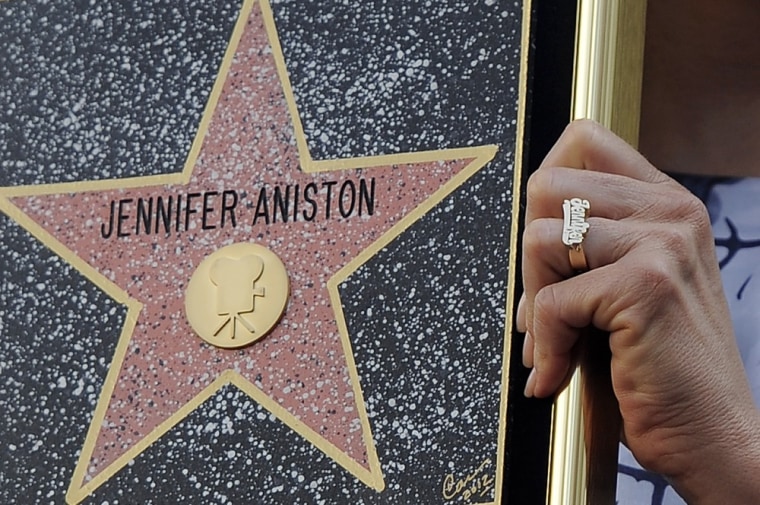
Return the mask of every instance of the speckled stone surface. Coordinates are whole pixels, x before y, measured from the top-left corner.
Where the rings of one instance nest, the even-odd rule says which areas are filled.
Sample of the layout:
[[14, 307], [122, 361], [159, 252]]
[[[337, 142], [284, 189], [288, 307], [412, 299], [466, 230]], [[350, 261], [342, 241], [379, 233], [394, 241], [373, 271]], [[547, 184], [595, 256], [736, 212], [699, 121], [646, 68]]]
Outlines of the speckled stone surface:
[[[507, 285], [512, 173], [517, 112], [520, 7], [510, 1], [416, 3], [374, 2], [324, 6], [311, 2], [274, 2], [275, 18], [311, 154], [319, 160], [489, 144], [500, 145], [496, 158], [339, 286], [352, 347], [385, 483], [383, 492], [372, 491], [285, 425], [265, 413], [261, 405], [231, 385], [219, 391], [95, 491], [85, 503], [421, 503], [443, 503], [442, 489], [447, 475], [462, 477], [490, 460], [482, 473], [495, 475]], [[0, 403], [11, 414], [18, 443], [11, 449], [3, 437], [0, 494], [4, 501], [62, 503], [126, 312], [5, 217], [0, 223], [3, 288], [0, 294], [3, 387]], [[261, 387], [262, 356], [282, 370], [273, 376], [271, 390], [300, 417], [320, 427], [329, 405], [318, 407], [286, 386], [290, 358], [280, 361], [270, 356], [286, 334], [295, 335], [290, 312], [279, 331], [248, 350], [223, 353], [195, 342], [180, 314], [171, 319], [158, 302], [156, 317], [168, 316], [172, 333], [193, 342], [179, 357], [176, 346], [147, 339], [130, 347], [131, 356], [161, 364], [117, 385], [110, 438], [100, 444], [100, 460], [89, 470], [94, 474], [116, 456], [160, 422], [161, 416], [146, 421], [142, 413], [159, 410], [167, 415], [190, 393], [178, 393], [192, 381], [196, 389], [214, 378], [212, 371], [252, 365], [251, 380]], [[171, 135], [139, 138], [139, 155], [117, 148], [100, 164], [49, 153], [40, 139], [56, 132], [26, 120], [21, 138], [13, 128], [21, 115], [0, 116], [0, 134], [25, 144], [0, 158], [2, 185], [112, 178], [180, 171], [195, 131], [184, 133], [175, 116], [155, 111], [157, 127], [138, 126], [139, 133], [169, 131]], [[158, 245], [166, 251], [151, 273], [108, 270], [129, 245], [154, 237], [130, 237], [88, 249], [88, 259], [141, 295], [165, 297], [156, 286], [172, 286], [179, 276], [163, 260], [182, 255], [188, 269], [219, 241], [238, 239], [219, 230], [214, 239], [199, 234], [200, 250], [188, 255], [189, 244], [174, 236]], [[201, 38], [197, 18], [211, 18], [204, 3], [183, 3], [191, 21], [180, 22], [170, 7], [156, 4], [157, 15], [108, 6], [97, 10], [111, 27], [116, 16], [166, 18], [178, 23], [165, 45], [178, 54], [193, 40], [202, 40], [207, 69], [220, 60], [238, 4], [218, 5]], [[212, 128], [193, 185], [206, 169], [205, 189], [228, 188], [210, 159], [223, 159], [221, 166], [233, 169], [252, 154], [250, 144], [212, 139], [237, 137], [232, 121]], [[409, 167], [409, 201], [393, 211], [399, 217], [464, 165], [465, 161]], [[177, 78], [152, 80], [168, 86], [164, 94], [203, 104], [214, 76], [198, 79], [201, 64], [175, 69]], [[63, 196], [13, 200], [42, 221], [45, 201], [70, 206], [69, 218], [89, 209], [105, 209], [103, 202], [136, 195], [123, 192], [82, 198]], [[30, 40], [41, 37], [29, 20], [47, 6], [13, 1], [0, 5], [0, 26], [27, 26]], [[355, 255], [377, 231], [347, 224], [328, 235], [331, 247]], [[258, 154], [273, 161], [271, 180], [297, 182], [292, 144], [284, 125], [282, 152]], [[328, 438], [361, 464], [365, 455], [348, 425], [328, 422]], [[235, 232], [265, 240], [295, 260], [300, 254], [274, 227], [241, 226]], [[335, 399], [351, 395], [339, 366], [324, 394]], [[298, 341], [306, 350], [331, 322], [329, 310]], [[59, 362], [66, 337], [78, 354], [65, 359], [88, 372], [86, 382]], [[121, 127], [119, 108], [104, 112], [93, 105], [91, 115], [109, 120], [106, 137]], [[49, 227], [75, 244], [88, 241], [62, 219]], [[38, 406], [53, 390], [61, 403], [52, 419]], [[247, 92], [219, 106], [245, 116]], [[330, 265], [330, 257], [314, 258], [315, 246], [306, 246], [299, 256], [314, 265]], [[182, 120], [197, 128], [200, 108], [183, 110]], [[146, 73], [128, 71], [117, 87], [140, 88], [132, 79]], [[72, 407], [68, 397], [88, 391], [89, 406]], [[98, 43], [85, 31], [70, 44], [92, 47]], [[36, 325], [17, 322], [42, 318], [51, 329], [40, 334]], [[28, 342], [41, 355], [36, 361], [16, 342]], [[495, 496], [492, 485], [472, 502], [488, 502]], [[327, 352], [327, 361], [343, 359], [327, 347], [307, 352]], [[20, 381], [33, 371], [45, 374], [44, 380]], [[363, 171], [364, 178], [376, 171], [380, 188], [385, 168]], [[323, 232], [326, 222], [318, 222], [303, 234]], [[140, 255], [121, 262], [146, 267]], [[40, 459], [30, 452], [34, 445], [47, 448]], [[256, 202], [246, 191], [248, 218]], [[29, 44], [9, 38], [19, 53]], [[303, 295], [305, 311], [318, 299]], [[50, 12], [50, 27], [65, 22]], [[245, 67], [232, 78], [246, 83]], [[83, 132], [97, 131], [95, 123], [85, 124]], [[31, 454], [26, 459], [13, 457], [16, 450]], [[343, 409], [351, 402], [330, 400]], [[277, 99], [261, 102], [276, 109]], [[25, 102], [32, 113], [37, 102]], [[259, 80], [271, 84], [271, 74]]]
[[175, 172], [183, 166], [187, 143], [192, 141], [240, 6], [238, 1], [176, 3], [164, 0], [146, 3], [123, 0], [103, 2], [72, 1], [64, 2], [11, 0], [0, 5], [0, 43], [5, 49], [0, 58], [0, 186], [46, 182], [61, 182]]
[[0, 500], [4, 503], [61, 503], [69, 485], [76, 456], [81, 449], [123, 323], [126, 311], [4, 215], [0, 215], [0, 227], [3, 241], [0, 275], [0, 406], [4, 416], [0, 428]]

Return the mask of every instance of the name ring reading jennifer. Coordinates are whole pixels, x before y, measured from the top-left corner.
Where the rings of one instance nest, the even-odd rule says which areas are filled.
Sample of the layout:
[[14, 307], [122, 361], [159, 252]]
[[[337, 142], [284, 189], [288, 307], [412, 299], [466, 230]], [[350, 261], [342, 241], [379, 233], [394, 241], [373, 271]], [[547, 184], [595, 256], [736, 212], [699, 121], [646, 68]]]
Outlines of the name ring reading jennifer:
[[571, 267], [577, 272], [584, 272], [588, 270], [588, 263], [582, 245], [585, 236], [590, 226], [587, 220], [590, 208], [590, 204], [588, 200], [577, 198], [572, 198], [563, 202], [563, 219], [564, 223], [562, 237], [562, 242], [568, 247], [569, 259]]

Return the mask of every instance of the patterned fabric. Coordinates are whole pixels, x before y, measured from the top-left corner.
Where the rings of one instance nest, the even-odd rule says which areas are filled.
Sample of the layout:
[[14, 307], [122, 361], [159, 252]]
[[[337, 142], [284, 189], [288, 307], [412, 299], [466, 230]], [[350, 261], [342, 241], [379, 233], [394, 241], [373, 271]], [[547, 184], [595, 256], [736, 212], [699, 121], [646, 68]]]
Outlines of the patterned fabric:
[[[760, 324], [760, 229], [760, 178], [730, 179], [684, 177], [679, 180], [704, 201], [710, 214], [724, 289], [731, 311], [737, 342], [750, 383], [756, 405], [760, 408], [760, 338], [758, 331]], [[621, 505], [681, 505], [685, 503], [661, 476], [642, 469], [627, 449], [620, 447], [617, 502]]]

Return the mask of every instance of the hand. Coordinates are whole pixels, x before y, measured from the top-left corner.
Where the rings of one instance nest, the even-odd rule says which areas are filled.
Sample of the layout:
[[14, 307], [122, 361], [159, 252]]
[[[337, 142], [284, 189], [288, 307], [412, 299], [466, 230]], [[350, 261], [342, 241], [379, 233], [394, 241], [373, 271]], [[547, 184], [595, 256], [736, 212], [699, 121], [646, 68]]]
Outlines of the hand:
[[[525, 395], [543, 397], [554, 394], [573, 370], [573, 357], [582, 330], [590, 325], [609, 333], [612, 382], [622, 415], [624, 440], [642, 465], [669, 478], [681, 495], [695, 503], [756, 503], [760, 496], [756, 477], [760, 474], [760, 424], [736, 346], [716, 259], [708, 214], [699, 200], [670, 178], [655, 168], [626, 143], [592, 121], [577, 121], [568, 127], [529, 182], [523, 252], [523, 276], [525, 291], [518, 311], [517, 328], [526, 332], [523, 362], [532, 369]], [[575, 276], [562, 240], [562, 201], [575, 197], [590, 200], [590, 228], [583, 244], [590, 271]], [[748, 481], [755, 489], [745, 489]]]

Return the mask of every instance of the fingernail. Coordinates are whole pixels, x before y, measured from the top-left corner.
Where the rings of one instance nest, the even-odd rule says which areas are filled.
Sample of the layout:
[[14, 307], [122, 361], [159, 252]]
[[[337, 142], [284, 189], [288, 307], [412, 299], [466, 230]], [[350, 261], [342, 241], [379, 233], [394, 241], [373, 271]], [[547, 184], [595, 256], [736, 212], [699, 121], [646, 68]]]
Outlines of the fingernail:
[[516, 315], [516, 327], [517, 331], [522, 333], [526, 332], [527, 328], [525, 318], [526, 317], [525, 310], [526, 299], [524, 293], [520, 299], [518, 305]]
[[536, 373], [535, 369], [532, 369], [527, 380], [526, 385], [524, 391], [524, 396], [528, 398], [533, 397], [535, 388], [536, 378]]
[[534, 349], [533, 344], [532, 337], [530, 333], [526, 333], [523, 345], [522, 354], [522, 361], [524, 366], [528, 368], [533, 368], [533, 361]]

